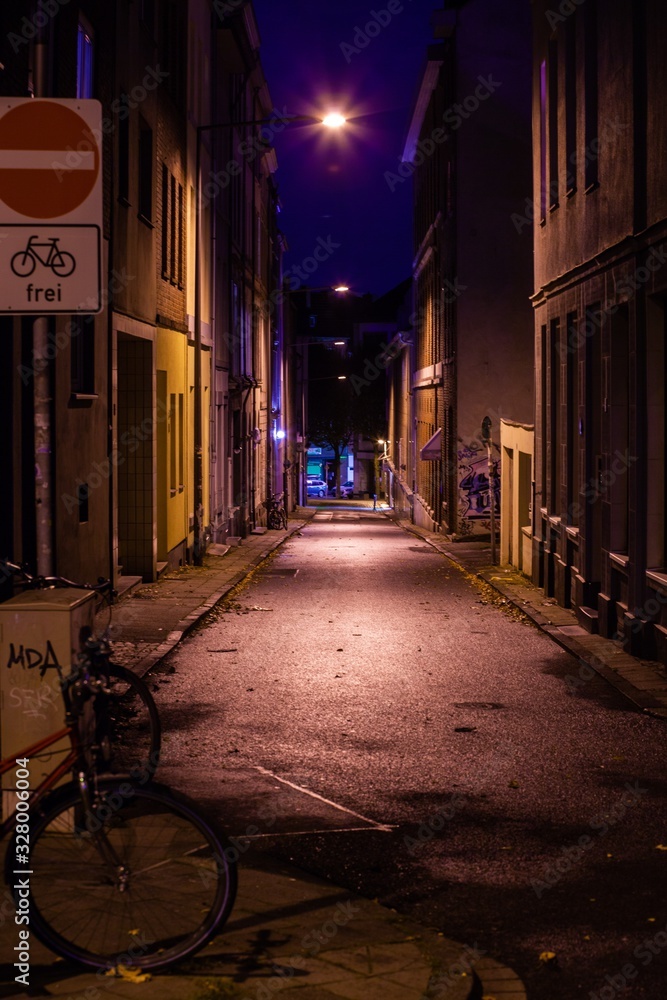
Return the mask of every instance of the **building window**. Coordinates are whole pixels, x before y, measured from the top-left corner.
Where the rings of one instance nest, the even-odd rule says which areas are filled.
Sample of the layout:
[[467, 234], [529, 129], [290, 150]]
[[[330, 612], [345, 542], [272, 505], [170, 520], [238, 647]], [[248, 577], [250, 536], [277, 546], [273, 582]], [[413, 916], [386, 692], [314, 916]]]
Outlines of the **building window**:
[[552, 319], [550, 326], [549, 373], [549, 418], [548, 441], [550, 485], [548, 506], [552, 515], [559, 516], [561, 512], [560, 486], [561, 482], [561, 445], [560, 422], [561, 413], [560, 400], [560, 319]]
[[548, 71], [548, 98], [549, 162], [549, 210], [558, 208], [559, 182], [558, 113], [559, 108], [558, 95], [558, 42], [554, 40], [549, 42]]
[[139, 9], [139, 16], [141, 21], [152, 36], [154, 34], [155, 20], [155, 0], [140, 0]]
[[542, 223], [546, 220], [547, 202], [547, 85], [546, 61], [542, 60], [540, 67], [540, 219]]
[[578, 493], [578, 424], [579, 408], [577, 388], [577, 373], [578, 353], [576, 345], [578, 340], [577, 318], [575, 312], [567, 315], [567, 338], [565, 346], [565, 376], [564, 399], [565, 405], [564, 426], [567, 439], [564, 466], [566, 482], [567, 524], [578, 525], [578, 519], [576, 515], [576, 500]]
[[614, 454], [611, 457], [611, 472], [614, 476], [610, 489], [611, 513], [611, 543], [612, 551], [628, 553], [628, 516], [630, 501], [630, 414], [631, 382], [629, 308], [627, 303], [617, 303], [618, 309], [611, 319], [610, 375], [605, 389], [609, 394], [609, 400], [604, 399], [610, 416], [609, 437]]
[[169, 246], [168, 233], [169, 205], [169, 172], [166, 165], [162, 164], [162, 178], [161, 182], [162, 190], [162, 201], [161, 220], [162, 224], [161, 237], [161, 267], [163, 280], [169, 278], [169, 255], [168, 250]]
[[177, 252], [177, 224], [176, 181], [175, 177], [171, 174], [170, 183], [170, 209], [169, 216], [170, 238], [169, 244], [170, 254], [170, 279], [173, 284], [176, 284], [177, 268], [177, 262], [176, 258]]
[[123, 93], [120, 96], [120, 105], [118, 115], [118, 198], [126, 204], [129, 204], [129, 125], [130, 112], [127, 94]]
[[178, 486], [179, 492], [184, 492], [184, 455], [185, 447], [184, 440], [185, 432], [184, 409], [184, 394], [179, 392], [178, 399], [178, 425], [179, 429], [178, 448]]
[[182, 12], [183, 5], [177, 0], [161, 0], [158, 27], [160, 35], [159, 44], [163, 66], [165, 72], [164, 87], [178, 106], [182, 106], [185, 99], [185, 71], [187, 35]]
[[76, 97], [80, 99], [89, 99], [93, 97], [94, 47], [93, 33], [89, 24], [82, 17], [78, 24], [77, 47], [77, 64]]
[[184, 193], [183, 185], [179, 184], [178, 187], [178, 283], [179, 290], [184, 288], [185, 252], [185, 216]]
[[667, 566], [667, 459], [665, 446], [667, 429], [667, 351], [666, 347], [667, 315], [665, 300], [651, 298], [647, 300], [645, 395], [646, 461], [646, 564], [648, 568], [664, 570]]
[[71, 332], [70, 345], [71, 375], [70, 382], [70, 390], [72, 394], [83, 395], [95, 395], [94, 344], [95, 325], [93, 315], [76, 315], [71, 316], [70, 327]]
[[90, 488], [88, 483], [79, 483], [76, 490], [76, 494], [78, 505], [78, 520], [80, 524], [87, 523], [89, 519], [89, 504]]
[[183, 186], [177, 182], [164, 163], [162, 167], [161, 186], [161, 267], [162, 278], [178, 285], [181, 290], [184, 286], [185, 250], [185, 211]]
[[548, 397], [547, 393], [548, 381], [547, 334], [547, 326], [542, 324], [540, 339], [540, 357], [541, 365], [540, 378], [541, 400], [540, 417], [541, 445], [540, 453], [541, 461], [541, 488], [540, 507], [547, 508], [547, 475], [548, 465], [547, 458], [548, 444], [547, 440], [548, 428], [547, 416], [548, 412]]
[[577, 88], [576, 35], [577, 21], [576, 12], [568, 17], [565, 27], [565, 88], [566, 172], [565, 182], [566, 186], [566, 194], [570, 196], [575, 193], [577, 185], [576, 166], [577, 159], [576, 146]]
[[585, 44], [584, 48], [585, 84], [585, 147], [587, 155], [585, 162], [585, 187], [588, 191], [597, 186], [599, 178], [598, 165], [599, 140], [598, 131], [598, 17], [597, 0], [586, 0], [584, 15]]
[[150, 224], [152, 219], [153, 169], [153, 135], [152, 130], [144, 120], [140, 118], [139, 126], [138, 189], [138, 213], [139, 217]]

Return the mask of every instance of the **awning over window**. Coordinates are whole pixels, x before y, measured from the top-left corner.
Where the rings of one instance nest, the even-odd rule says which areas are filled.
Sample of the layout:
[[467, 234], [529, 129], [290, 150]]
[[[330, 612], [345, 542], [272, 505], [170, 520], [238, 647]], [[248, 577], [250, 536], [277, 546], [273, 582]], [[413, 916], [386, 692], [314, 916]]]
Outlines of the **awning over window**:
[[442, 430], [440, 427], [420, 451], [420, 456], [422, 461], [438, 461], [442, 459], [441, 450]]

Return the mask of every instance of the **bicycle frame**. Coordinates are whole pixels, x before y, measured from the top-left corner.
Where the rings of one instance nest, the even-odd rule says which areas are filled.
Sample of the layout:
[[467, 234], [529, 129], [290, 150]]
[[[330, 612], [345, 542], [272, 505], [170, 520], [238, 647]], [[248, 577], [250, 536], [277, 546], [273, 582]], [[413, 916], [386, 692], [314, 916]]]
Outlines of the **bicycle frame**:
[[[0, 777], [16, 766], [17, 761], [24, 757], [31, 758], [36, 756], [52, 745], [66, 737], [70, 738], [71, 748], [61, 763], [56, 766], [30, 794], [29, 803], [32, 807], [39, 801], [64, 777], [72, 770], [74, 766], [82, 757], [82, 745], [76, 728], [71, 725], [67, 725], [57, 732], [41, 739], [30, 746], [0, 761]], [[0, 840], [13, 831], [16, 824], [16, 816], [13, 812], [0, 826]]]

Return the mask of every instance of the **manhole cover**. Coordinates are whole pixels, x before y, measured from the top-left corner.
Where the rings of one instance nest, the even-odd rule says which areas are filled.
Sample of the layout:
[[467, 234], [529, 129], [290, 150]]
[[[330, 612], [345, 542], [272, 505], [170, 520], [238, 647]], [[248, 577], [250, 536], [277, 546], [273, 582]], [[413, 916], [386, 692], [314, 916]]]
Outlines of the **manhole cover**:
[[503, 709], [504, 705], [500, 703], [492, 702], [465, 702], [461, 703], [453, 703], [454, 707], [459, 708], [467, 708], [485, 710]]

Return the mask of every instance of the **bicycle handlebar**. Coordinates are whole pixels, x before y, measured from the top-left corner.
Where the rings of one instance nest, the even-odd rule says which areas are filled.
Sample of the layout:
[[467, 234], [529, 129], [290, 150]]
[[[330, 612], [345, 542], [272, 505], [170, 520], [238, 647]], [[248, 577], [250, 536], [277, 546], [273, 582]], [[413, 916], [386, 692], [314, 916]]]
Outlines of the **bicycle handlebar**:
[[110, 580], [100, 577], [97, 584], [82, 583], [73, 581], [61, 576], [32, 576], [25, 567], [13, 563], [6, 559], [0, 559], [0, 570], [3, 576], [14, 575], [21, 576], [29, 589], [46, 589], [57, 586], [90, 590], [102, 595], [108, 592], [110, 599], [117, 595]]

